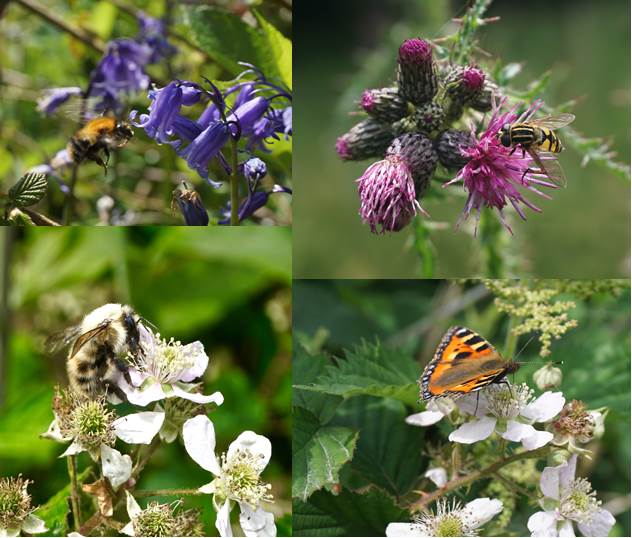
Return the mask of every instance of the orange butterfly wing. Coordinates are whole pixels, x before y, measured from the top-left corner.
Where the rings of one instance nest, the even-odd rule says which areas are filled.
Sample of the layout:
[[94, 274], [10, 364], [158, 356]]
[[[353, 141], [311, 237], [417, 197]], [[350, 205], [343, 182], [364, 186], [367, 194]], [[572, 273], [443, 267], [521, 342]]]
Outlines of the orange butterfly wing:
[[496, 381], [513, 368], [515, 363], [504, 361], [492, 345], [475, 332], [463, 327], [451, 327], [442, 339], [433, 358], [425, 368], [420, 381], [421, 397], [426, 400], [435, 397], [453, 394], [465, 394], [482, 388]]

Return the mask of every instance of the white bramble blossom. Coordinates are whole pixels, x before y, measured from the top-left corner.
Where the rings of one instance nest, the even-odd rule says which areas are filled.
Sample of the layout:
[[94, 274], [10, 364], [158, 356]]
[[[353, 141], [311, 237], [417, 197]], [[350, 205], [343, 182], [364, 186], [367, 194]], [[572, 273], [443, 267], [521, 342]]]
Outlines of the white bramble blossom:
[[216, 478], [198, 490], [213, 495], [213, 503], [217, 514], [216, 526], [221, 536], [232, 536], [230, 521], [230, 512], [234, 501], [240, 506], [240, 526], [247, 537], [276, 537], [276, 527], [273, 514], [262, 509], [260, 505], [262, 501], [269, 502], [273, 499], [269, 493], [271, 486], [261, 481], [260, 477], [271, 456], [271, 443], [267, 438], [250, 431], [243, 432], [230, 445], [227, 453], [219, 461], [215, 453], [216, 438], [213, 424], [205, 415], [199, 415], [183, 423], [183, 437], [186, 449], [191, 458], [204, 469], [212, 473]]
[[43, 520], [32, 514], [34, 509], [31, 504], [31, 497], [27, 490], [30, 480], [25, 480], [20, 476], [16, 477], [0, 478], [0, 538], [18, 536], [22, 532], [33, 534], [40, 534], [48, 531]]
[[447, 499], [440, 499], [437, 503], [436, 513], [429, 512], [418, 515], [409, 523], [390, 523], [386, 529], [386, 537], [438, 537], [459, 536], [466, 537], [478, 535], [477, 529], [489, 521], [503, 510], [503, 504], [500, 500], [487, 498], [478, 498], [462, 506], [458, 501], [454, 500], [450, 503]]

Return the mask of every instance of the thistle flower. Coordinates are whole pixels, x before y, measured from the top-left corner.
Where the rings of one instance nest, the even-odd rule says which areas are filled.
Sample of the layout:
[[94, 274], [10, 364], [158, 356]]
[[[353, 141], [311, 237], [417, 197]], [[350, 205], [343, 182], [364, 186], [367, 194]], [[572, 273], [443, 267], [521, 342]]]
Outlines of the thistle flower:
[[432, 57], [432, 47], [429, 42], [422, 39], [415, 38], [404, 41], [399, 49], [397, 79], [399, 91], [403, 97], [416, 105], [421, 105], [432, 100], [437, 91], [437, 80], [434, 63]]
[[537, 212], [542, 211], [523, 196], [520, 189], [525, 189], [547, 199], [551, 199], [548, 195], [540, 191], [538, 187], [557, 188], [545, 176], [537, 171], [539, 167], [527, 152], [523, 158], [521, 150], [511, 154], [511, 149], [503, 146], [498, 139], [498, 133], [504, 125], [528, 120], [540, 107], [542, 103], [537, 101], [520, 116], [515, 113], [515, 107], [505, 114], [500, 112], [504, 99], [493, 108], [491, 120], [485, 130], [477, 139], [473, 128], [472, 137], [477, 140], [475, 144], [463, 149], [462, 154], [468, 159], [468, 163], [460, 170], [454, 179], [446, 183], [444, 188], [462, 180], [464, 187], [468, 192], [468, 197], [462, 213], [457, 223], [457, 228], [475, 209], [477, 213], [477, 222], [482, 207], [495, 208], [503, 225], [512, 234], [511, 228], [505, 219], [503, 210], [507, 203], [511, 204], [522, 219], [526, 218], [520, 203]]
[[174, 339], [166, 340], [161, 337], [159, 333], [154, 334], [151, 330], [141, 326], [139, 330], [140, 334], [140, 344], [144, 352], [133, 359], [133, 363], [128, 371], [131, 382], [131, 386], [123, 377], [119, 381], [119, 386], [125, 392], [129, 402], [136, 405], [145, 406], [152, 402], [173, 397], [179, 397], [199, 403], [214, 403], [220, 406], [223, 402], [223, 396], [219, 391], [207, 396], [193, 392], [198, 386], [190, 382], [203, 375], [206, 369], [209, 359], [204, 350], [202, 343], [198, 341], [184, 345]]
[[158, 537], [181, 536], [203, 536], [203, 529], [199, 512], [195, 510], [178, 511], [181, 500], [169, 504], [152, 501], [143, 510], [130, 493], [126, 491], [128, 517], [130, 521], [121, 531], [124, 535], [133, 536], [153, 536]]
[[31, 513], [35, 510], [31, 504], [31, 497], [26, 490], [31, 481], [25, 480], [19, 475], [17, 478], [13, 477], [6, 477], [0, 478], [0, 536], [17, 536], [22, 532], [30, 534], [37, 534], [46, 532], [48, 530], [43, 521]]
[[340, 158], [344, 160], [362, 160], [375, 157], [382, 157], [390, 144], [394, 138], [391, 128], [387, 125], [370, 118], [353, 126], [348, 132], [337, 139], [336, 146], [336, 150]]
[[473, 141], [471, 134], [466, 132], [455, 129], [447, 129], [438, 136], [435, 142], [435, 147], [440, 163], [448, 168], [458, 168], [464, 166], [469, 160], [464, 153], [464, 149], [472, 145]]
[[222, 536], [232, 536], [230, 521], [231, 504], [235, 502], [240, 506], [240, 525], [247, 536], [276, 536], [276, 528], [273, 514], [262, 509], [261, 502], [271, 502], [270, 485], [262, 482], [260, 476], [269, 461], [271, 454], [271, 445], [269, 439], [250, 431], [245, 431], [230, 445], [227, 453], [219, 461], [215, 453], [216, 438], [213, 424], [205, 415], [200, 415], [185, 422], [183, 429], [183, 437], [186, 449], [191, 458], [204, 469], [212, 473], [216, 478], [210, 483], [201, 487], [199, 491], [213, 495], [213, 503], [217, 514], [216, 527]]
[[361, 97], [360, 104], [364, 111], [372, 117], [377, 120], [384, 123], [392, 123], [397, 121], [406, 116], [408, 112], [408, 102], [401, 96], [397, 87], [388, 87], [390, 88], [371, 89], [365, 90]]
[[485, 78], [485, 73], [476, 67], [470, 66], [466, 67], [460, 66], [455, 66], [447, 75], [445, 81], [447, 102], [446, 111], [446, 115], [450, 122], [458, 120], [462, 115], [464, 108], [477, 100], [484, 88]]
[[461, 411], [476, 416], [475, 420], [465, 423], [449, 435], [449, 441], [470, 444], [486, 439], [495, 432], [504, 439], [515, 442], [521, 442], [525, 449], [530, 450], [542, 447], [553, 439], [553, 433], [536, 430], [531, 424], [550, 422], [561, 410], [565, 401], [561, 392], [547, 392], [534, 399], [532, 390], [524, 384], [509, 386], [503, 385], [490, 385], [475, 395], [469, 394], [456, 402]]
[[430, 512], [420, 514], [413, 519], [412, 523], [390, 523], [386, 529], [386, 537], [417, 536], [422, 537], [477, 536], [477, 529], [488, 522], [503, 510], [503, 504], [500, 500], [487, 498], [477, 498], [464, 506], [458, 501], [452, 498], [452, 503], [446, 499], [440, 499], [437, 503], [436, 513]]
[[610, 530], [615, 523], [615, 519], [611, 513], [601, 507], [601, 501], [596, 499], [596, 493], [589, 482], [584, 478], [575, 478], [577, 455], [573, 454], [566, 463], [553, 467], [546, 467], [542, 472], [540, 480], [540, 487], [543, 494], [540, 504], [544, 511], [537, 512], [530, 517], [527, 525], [533, 537], [574, 536], [573, 521], [577, 524], [579, 530], [583, 536], [608, 536]]
[[71, 97], [81, 95], [82, 91], [80, 87], [62, 87], [58, 88], [53, 88], [45, 90], [42, 96], [37, 101], [37, 110], [47, 115], [53, 114], [57, 108], [66, 102]]

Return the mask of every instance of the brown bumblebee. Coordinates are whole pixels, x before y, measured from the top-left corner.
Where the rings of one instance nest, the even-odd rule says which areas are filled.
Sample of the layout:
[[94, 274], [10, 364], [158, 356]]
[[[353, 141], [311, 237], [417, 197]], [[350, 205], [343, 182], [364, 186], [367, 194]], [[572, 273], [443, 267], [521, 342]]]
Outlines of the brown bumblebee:
[[126, 401], [124, 392], [116, 385], [116, 381], [127, 374], [128, 366], [126, 359], [129, 355], [137, 356], [143, 352], [139, 342], [139, 330], [140, 318], [129, 305], [110, 303], [102, 306], [88, 313], [78, 325], [70, 327], [48, 338], [46, 344], [51, 352], [70, 346], [66, 364], [71, 389], [80, 396], [93, 399], [109, 392], [116, 394], [121, 400]]
[[[506, 147], [513, 147], [512, 153], [521, 148], [524, 155], [527, 151], [539, 167], [541, 172], [546, 175], [556, 184], [565, 185], [565, 177], [559, 163], [555, 160], [544, 160], [539, 157], [538, 152], [560, 153], [564, 148], [559, 138], [553, 130], [567, 126], [575, 119], [575, 115], [566, 113], [552, 116], [548, 116], [523, 122], [504, 125], [497, 135], [501, 144]], [[525, 173], [533, 170], [528, 169]]]
[[[129, 122], [119, 121], [112, 117], [99, 117], [91, 120], [74, 134], [67, 146], [68, 153], [74, 163], [79, 164], [87, 159], [96, 162], [99, 166], [103, 166], [106, 174], [111, 150], [124, 146], [134, 134]], [[101, 151], [105, 157], [105, 162], [101, 156]]]

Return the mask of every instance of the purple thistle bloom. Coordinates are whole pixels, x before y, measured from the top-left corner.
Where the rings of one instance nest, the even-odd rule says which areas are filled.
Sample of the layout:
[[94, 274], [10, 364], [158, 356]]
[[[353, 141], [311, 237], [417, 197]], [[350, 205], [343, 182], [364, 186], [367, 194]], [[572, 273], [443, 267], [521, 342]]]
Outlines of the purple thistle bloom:
[[364, 222], [368, 223], [373, 233], [383, 233], [387, 231], [398, 231], [407, 225], [418, 211], [426, 215], [427, 214], [416, 199], [415, 187], [413, 175], [404, 157], [400, 155], [393, 154], [387, 155], [385, 159], [372, 164], [358, 180], [358, 190], [361, 202], [359, 214]]
[[151, 50], [151, 54], [147, 63], [156, 63], [162, 59], [177, 53], [177, 48], [171, 44], [166, 39], [166, 25], [164, 21], [159, 19], [154, 18], [142, 12], [138, 14], [139, 33], [136, 40], [149, 46]]
[[219, 188], [222, 184], [209, 179], [208, 170], [209, 163], [214, 157], [219, 156], [221, 150], [228, 141], [230, 136], [230, 129], [228, 124], [218, 121], [211, 124], [204, 130], [184, 149], [177, 150], [178, 154], [187, 161], [187, 165], [205, 179], [215, 188]]
[[[252, 193], [244, 200], [240, 203], [238, 212], [239, 222], [253, 215], [255, 211], [266, 205], [271, 194], [284, 192], [285, 193], [292, 194], [291, 189], [275, 184], [271, 191], [259, 191]], [[217, 223], [220, 225], [230, 225], [230, 219], [231, 205], [229, 201], [222, 211], [224, 218]]]
[[463, 79], [463, 83], [469, 91], [477, 91], [482, 89], [485, 81], [485, 73], [481, 70], [475, 67], [471, 66], [465, 68], [462, 75]]
[[64, 87], [60, 88], [53, 88], [45, 90], [41, 98], [37, 102], [37, 110], [47, 115], [51, 114], [71, 97], [81, 95], [82, 91], [80, 87]]
[[[469, 160], [458, 173], [454, 179], [444, 184], [444, 188], [461, 180], [469, 194], [462, 213], [457, 223], [457, 227], [469, 216], [474, 208], [477, 212], [477, 222], [482, 207], [496, 208], [502, 223], [511, 234], [512, 230], [504, 218], [503, 210], [509, 201], [522, 220], [526, 218], [520, 203], [537, 212], [542, 211], [523, 196], [519, 189], [525, 189], [547, 199], [552, 198], [541, 191], [537, 187], [557, 188], [555, 184], [548, 180], [528, 153], [524, 154], [519, 148], [512, 153], [512, 149], [503, 146], [498, 139], [499, 131], [507, 124], [527, 121], [542, 105], [542, 101], [535, 101], [520, 117], [515, 113], [517, 106], [505, 113], [499, 112], [505, 101], [504, 99], [499, 103], [494, 103], [491, 119], [485, 131], [477, 138], [473, 129], [472, 135], [476, 142], [472, 145], [461, 150], [463, 156]], [[551, 156], [540, 156], [543, 161], [555, 159]]]

